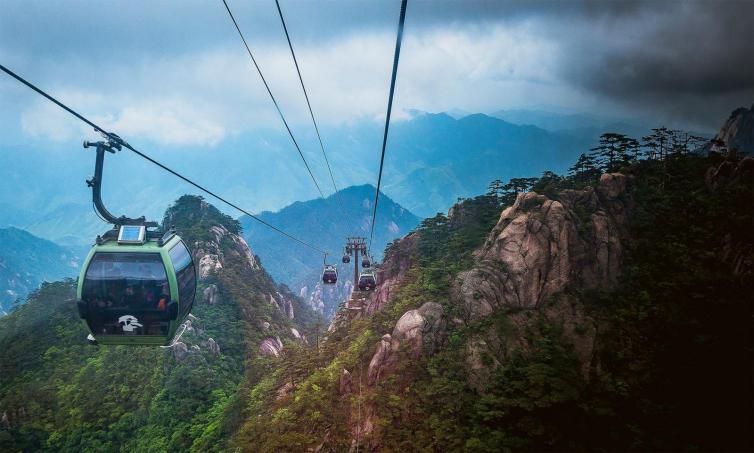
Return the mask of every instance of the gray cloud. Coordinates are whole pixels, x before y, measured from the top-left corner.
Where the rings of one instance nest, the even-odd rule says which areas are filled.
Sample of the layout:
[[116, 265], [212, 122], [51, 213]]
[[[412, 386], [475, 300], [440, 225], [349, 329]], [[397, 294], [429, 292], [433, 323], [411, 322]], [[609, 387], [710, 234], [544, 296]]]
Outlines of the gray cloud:
[[[551, 106], [596, 113], [636, 115], [650, 123], [669, 120], [681, 126], [715, 129], [735, 106], [750, 104], [754, 98], [754, 32], [751, 26], [754, 3], [748, 0], [704, 1], [551, 0], [547, 1], [410, 0], [396, 107], [442, 110], [456, 107], [471, 111]], [[0, 23], [0, 60], [43, 85], [70, 95], [102, 118], [112, 116], [113, 124], [172, 144], [183, 139], [148, 130], [138, 118], [158, 118], [164, 124], [178, 124], [177, 130], [206, 132], [201, 140], [211, 144], [230, 134], [275, 116], [219, 1], [187, 0], [177, 2], [4, 0]], [[399, 0], [319, 1], [280, 0], [316, 107], [323, 121], [345, 122], [349, 115], [378, 118], [383, 113]], [[286, 111], [307, 121], [273, 1], [228, 0]], [[0, 78], [0, 132], [15, 126], [34, 124], [43, 116], [51, 126], [58, 122], [9, 81]], [[53, 127], [49, 136], [65, 137], [64, 133]]]
[[560, 68], [564, 79], [584, 89], [628, 106], [660, 110], [669, 118], [712, 128], [730, 110], [738, 104], [747, 105], [754, 101], [754, 29], [751, 25], [754, 18], [754, 3], [749, 1], [677, 2], [673, 8], [666, 8], [660, 11], [648, 8], [639, 8], [606, 26], [596, 26], [578, 33], [574, 40], [564, 42]]

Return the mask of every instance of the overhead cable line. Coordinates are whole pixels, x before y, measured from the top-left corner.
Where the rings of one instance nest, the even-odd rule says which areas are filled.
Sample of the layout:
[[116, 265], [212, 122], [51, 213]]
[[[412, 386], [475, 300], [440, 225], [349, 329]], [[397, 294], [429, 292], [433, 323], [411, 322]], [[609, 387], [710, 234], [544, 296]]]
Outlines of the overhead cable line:
[[373, 239], [381, 182], [389, 127], [396, 80], [398, 66], [403, 32], [406, 12], [407, 0], [402, 0], [395, 49], [391, 80], [383, 139], [377, 185], [374, 202], [369, 247], [370, 253]]
[[297, 60], [282, 12], [280, 5], [278, 0], [275, 0], [277, 8], [286, 37], [296, 69], [298, 76], [306, 101], [310, 114], [318, 139], [329, 173], [336, 194], [338, 191], [324, 146], [313, 112], [303, 80]]
[[264, 76], [242, 32], [233, 14], [230, 9], [226, 0], [222, 0], [227, 11], [256, 69], [269, 95], [272, 100], [279, 115], [304, 164], [321, 197], [324, 198], [324, 195], [313, 173], [302, 152], [300, 147], [293, 134]]
[[106, 131], [88, 119], [67, 106], [33, 84], [1, 64], [0, 68], [9, 75], [33, 90], [69, 113], [93, 128], [96, 132], [101, 133], [148, 161], [179, 178], [203, 192], [248, 216], [271, 229], [288, 238], [317, 252], [323, 254], [327, 252], [282, 230], [267, 222], [230, 201], [177, 172], [139, 151], [115, 134]]
[[282, 11], [278, 0], [275, 0], [277, 8], [290, 50], [296, 69], [300, 83], [310, 114], [316, 133], [324, 159], [328, 169], [329, 174], [334, 190], [335, 194], [338, 199], [338, 205], [339, 209], [344, 216], [344, 218], [350, 218], [346, 212], [341, 195], [336, 184], [330, 164], [323, 143], [313, 112], [313, 110], [309, 100], [307, 91], [305, 87], [296, 55], [292, 46], [292, 43]]

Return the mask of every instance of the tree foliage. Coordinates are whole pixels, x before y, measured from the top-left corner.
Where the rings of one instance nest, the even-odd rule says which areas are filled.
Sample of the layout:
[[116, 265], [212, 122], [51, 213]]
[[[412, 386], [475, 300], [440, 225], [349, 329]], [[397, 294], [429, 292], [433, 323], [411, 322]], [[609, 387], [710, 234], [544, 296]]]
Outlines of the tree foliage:
[[[252, 270], [226, 248], [227, 266], [203, 282], [218, 284], [222, 304], [196, 304], [202, 328], [223, 347], [219, 358], [204, 351], [178, 363], [168, 351], [142, 348], [91, 348], [82, 342], [86, 332], [73, 310], [73, 281], [46, 284], [15, 312], [0, 320], [0, 411], [10, 414], [0, 427], [0, 451], [343, 451], [376, 443], [382, 451], [500, 451], [751, 450], [752, 402], [752, 273], [749, 266], [733, 266], [730, 257], [752, 249], [752, 181], [733, 181], [714, 190], [705, 185], [705, 174], [722, 159], [695, 154], [698, 138], [659, 127], [640, 141], [619, 134], [605, 133], [592, 154], [583, 153], [565, 177], [548, 171], [540, 177], [493, 181], [485, 195], [460, 200], [449, 212], [426, 219], [418, 226], [411, 241], [395, 241], [386, 248], [388, 259], [411, 264], [402, 281], [391, 290], [391, 302], [370, 317], [353, 319], [325, 334], [306, 309], [297, 310], [308, 327], [308, 345], [286, 340], [281, 357], [259, 358], [255, 347], [265, 336], [284, 336], [294, 324], [270, 305], [266, 297], [279, 291], [295, 300], [286, 288], [276, 285], [262, 269]], [[455, 293], [459, 276], [474, 265], [474, 254], [520, 192], [532, 190], [556, 200], [565, 190], [595, 187], [604, 171], [622, 171], [631, 177], [630, 243], [625, 253], [622, 278], [611, 291], [585, 291], [576, 284], [547, 303], [579, 302], [598, 325], [593, 368], [585, 372], [574, 347], [574, 335], [542, 311], [500, 307], [483, 320], [465, 323]], [[441, 303], [448, 322], [438, 345], [422, 345], [424, 353], [418, 360], [400, 348], [392, 375], [368, 386], [367, 371], [377, 343], [405, 312], [429, 301]], [[215, 239], [208, 227], [218, 224], [237, 234], [239, 225], [197, 197], [186, 196], [167, 212], [163, 223], [174, 225], [190, 242]], [[470, 344], [492, 339], [505, 346], [480, 353], [481, 370], [470, 367]], [[354, 434], [368, 419], [373, 424], [371, 434]], [[741, 156], [728, 155], [732, 166]]]

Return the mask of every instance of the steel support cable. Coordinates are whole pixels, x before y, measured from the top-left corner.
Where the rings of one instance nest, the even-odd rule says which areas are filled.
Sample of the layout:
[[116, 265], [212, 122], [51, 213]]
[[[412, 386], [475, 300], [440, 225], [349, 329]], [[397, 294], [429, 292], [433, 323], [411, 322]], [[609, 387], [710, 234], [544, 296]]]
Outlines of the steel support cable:
[[350, 218], [344, 210], [344, 206], [341, 195], [338, 190], [329, 161], [323, 143], [308, 96], [294, 49], [293, 50], [292, 44], [285, 20], [278, 0], [275, 0], [277, 8], [290, 50], [295, 66], [301, 86], [310, 114], [316, 133], [324, 159], [326, 163], [329, 174], [338, 202], [339, 209], [345, 218]]
[[329, 173], [336, 194], [338, 191], [329, 162], [313, 112], [305, 85], [303, 81], [298, 62], [291, 41], [280, 5], [278, 0], [275, 0], [277, 8], [281, 21], [291, 53], [302, 89], [318, 139]]
[[324, 195], [318, 183], [301, 150], [299, 145], [294, 136], [265, 78], [251, 51], [249, 46], [233, 14], [230, 9], [226, 0], [222, 0], [227, 11], [245, 47], [269, 95], [272, 100], [279, 115], [285, 127], [316, 187], [321, 197], [324, 198]]
[[0, 68], [9, 75], [33, 90], [55, 104], [91, 127], [97, 132], [101, 133], [153, 164], [170, 173], [205, 193], [246, 215], [284, 236], [321, 254], [327, 253], [325, 251], [286, 232], [265, 221], [260, 218], [212, 191], [184, 176], [136, 149], [128, 143], [116, 135], [106, 131], [85, 117], [70, 108], [53, 97], [4, 66], [0, 63]]
[[373, 238], [382, 176], [389, 127], [396, 80], [398, 66], [407, 4], [407, 0], [402, 0], [396, 41], [390, 88], [388, 102], [381, 154], [377, 185], [375, 197], [371, 227], [369, 247], [370, 254]]

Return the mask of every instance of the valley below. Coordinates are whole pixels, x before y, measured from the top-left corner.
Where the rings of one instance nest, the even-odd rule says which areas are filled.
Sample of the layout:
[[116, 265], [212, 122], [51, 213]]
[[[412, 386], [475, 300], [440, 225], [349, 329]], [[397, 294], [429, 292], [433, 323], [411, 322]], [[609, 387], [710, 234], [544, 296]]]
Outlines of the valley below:
[[[86, 345], [86, 330], [75, 309], [73, 275], [54, 275], [0, 320], [0, 451], [265, 451], [565, 451], [746, 450], [751, 448], [752, 320], [754, 164], [748, 144], [754, 109], [738, 109], [726, 121], [716, 140], [696, 149], [678, 148], [668, 153], [596, 155], [593, 165], [574, 165], [566, 176], [547, 171], [540, 178], [493, 180], [486, 192], [453, 201], [446, 210], [421, 219], [386, 197], [380, 228], [376, 291], [353, 291], [347, 266], [339, 267], [344, 284], [330, 288], [316, 284], [322, 257], [293, 256], [246, 219], [235, 220], [198, 195], [181, 195], [164, 214], [161, 221], [172, 225], [191, 248], [199, 277], [196, 302], [181, 337], [169, 348]], [[308, 225], [306, 231], [332, 240], [333, 262], [340, 259], [343, 225], [317, 220], [322, 212], [334, 211], [333, 198], [297, 203], [264, 219]], [[341, 191], [358, 224], [371, 208], [362, 204], [375, 189], [363, 185]], [[66, 254], [60, 264], [75, 267]]]

